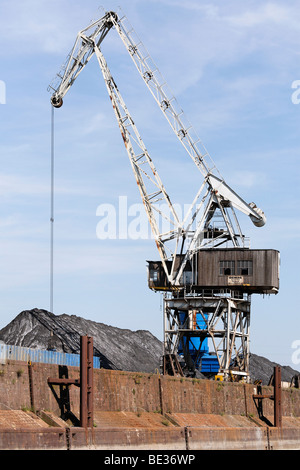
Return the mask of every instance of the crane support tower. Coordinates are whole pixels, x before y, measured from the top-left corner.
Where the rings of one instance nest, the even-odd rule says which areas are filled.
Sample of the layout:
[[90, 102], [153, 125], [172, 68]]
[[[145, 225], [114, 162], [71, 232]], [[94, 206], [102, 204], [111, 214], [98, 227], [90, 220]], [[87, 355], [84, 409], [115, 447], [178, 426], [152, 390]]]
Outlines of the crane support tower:
[[[236, 214], [236, 210], [248, 215], [255, 226], [262, 227], [267, 220], [263, 212], [253, 203], [247, 203], [232, 189], [227, 185], [204, 146], [196, 134], [152, 59], [125, 16], [110, 11], [78, 33], [75, 43], [62, 69], [49, 87], [52, 105], [58, 108], [62, 106], [64, 97], [78, 76], [94, 54], [99, 64], [148, 218], [159, 254], [158, 261], [148, 261], [148, 284], [150, 289], [164, 293], [164, 337], [163, 368], [164, 374], [180, 374], [186, 376], [197, 376], [198, 371], [207, 376], [217, 376], [224, 380], [249, 380], [249, 341], [251, 294], [277, 294], [279, 287], [279, 252], [275, 250], [260, 250], [250, 249], [248, 240], [243, 234]], [[111, 29], [115, 29], [134, 63], [140, 75], [181, 144], [200, 172], [200, 186], [183, 219], [177, 213], [131, 115], [112, 76], [101, 48], [104, 39]], [[163, 231], [160, 223], [163, 218], [169, 222], [169, 230]]]

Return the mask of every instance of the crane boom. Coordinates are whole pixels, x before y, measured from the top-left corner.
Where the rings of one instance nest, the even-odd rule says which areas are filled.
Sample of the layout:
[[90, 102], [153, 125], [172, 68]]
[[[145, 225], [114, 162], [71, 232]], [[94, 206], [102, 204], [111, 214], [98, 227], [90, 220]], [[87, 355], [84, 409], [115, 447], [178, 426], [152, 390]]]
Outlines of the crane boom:
[[184, 115], [184, 111], [179, 106], [176, 99], [169, 89], [166, 82], [155, 63], [153, 61], [132, 27], [125, 16], [119, 20], [115, 15], [112, 19], [112, 21], [117, 31], [136, 67], [140, 75], [156, 101], [169, 123], [174, 132], [196, 165], [202, 173], [204, 177], [208, 177], [207, 181], [214, 191], [217, 183], [218, 190], [224, 196], [226, 187], [226, 195], [228, 200], [235, 200], [234, 206], [246, 214], [252, 217], [252, 220], [260, 226], [264, 225], [266, 220], [261, 211], [254, 210], [255, 205], [251, 206], [241, 199], [224, 181], [205, 147], [196, 134], [192, 126]]
[[107, 13], [101, 18], [79, 32], [77, 36], [73, 47], [60, 71], [49, 86], [48, 91], [52, 90], [51, 102], [53, 106], [58, 108], [62, 106], [63, 102], [63, 98], [73, 84], [80, 73], [91, 58], [94, 52], [94, 46], [99, 47], [109, 31], [113, 26], [112, 19], [117, 15], [113, 12]]
[[[234, 247], [244, 246], [244, 237], [239, 226], [234, 209], [238, 209], [249, 216], [255, 225], [262, 226], [265, 222], [265, 215], [254, 203], [248, 204], [226, 184], [208, 153], [186, 118], [155, 64], [125, 17], [119, 18], [115, 12], [107, 12], [104, 16], [79, 32], [74, 45], [55, 81], [48, 87], [52, 91], [51, 102], [54, 107], [60, 107], [63, 103], [63, 98], [91, 58], [95, 54], [102, 72], [134, 174], [168, 280], [171, 285], [177, 286], [187, 262], [193, 257], [194, 253], [202, 248], [220, 245], [230, 240]], [[201, 173], [203, 181], [184, 219], [180, 219], [160, 178], [152, 160], [113, 78], [100, 48], [105, 37], [114, 26], [141, 76], [177, 137]], [[220, 212], [224, 223], [223, 229], [213, 232], [211, 222], [216, 212]], [[162, 232], [159, 221], [160, 217], [169, 221], [170, 229], [166, 232]], [[179, 253], [181, 261], [175, 270], [175, 262]], [[166, 208], [162, 208], [162, 202], [166, 203]], [[166, 261], [171, 260], [171, 265]], [[229, 217], [232, 212], [233, 218]]]
[[162, 200], [166, 202], [170, 212], [170, 221], [176, 228], [175, 233], [173, 229], [168, 235], [168, 239], [175, 238], [180, 222], [173, 206], [149, 154], [122, 97], [108, 67], [105, 59], [99, 48], [95, 48], [95, 53], [99, 63], [103, 76], [121, 132], [122, 137], [129, 157], [132, 168], [151, 227], [164, 268], [168, 275], [169, 282], [171, 279], [166, 264], [168, 256], [165, 249], [165, 244], [159, 229], [159, 224], [154, 210], [159, 211], [156, 204]]

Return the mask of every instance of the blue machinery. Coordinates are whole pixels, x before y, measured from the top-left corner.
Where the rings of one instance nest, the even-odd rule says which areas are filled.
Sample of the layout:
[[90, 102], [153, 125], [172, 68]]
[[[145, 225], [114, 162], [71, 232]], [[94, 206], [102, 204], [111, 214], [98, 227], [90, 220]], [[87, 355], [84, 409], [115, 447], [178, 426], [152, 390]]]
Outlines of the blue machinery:
[[249, 380], [249, 333], [251, 300], [246, 292], [221, 289], [223, 290], [204, 290], [200, 293], [166, 293], [164, 297], [164, 345], [163, 374], [197, 377], [197, 371], [206, 376], [213, 377], [217, 375], [220, 380]]
[[217, 374], [219, 370], [219, 363], [218, 358], [214, 355], [210, 354], [208, 342], [208, 338], [204, 332], [201, 336], [200, 331], [206, 330], [208, 315], [204, 313], [203, 316], [199, 312], [192, 310], [191, 312], [179, 311], [180, 328], [185, 330], [186, 326], [190, 331], [182, 335], [179, 342], [177, 353], [184, 358], [186, 362], [190, 361], [190, 367], [193, 368], [193, 366], [203, 374]]

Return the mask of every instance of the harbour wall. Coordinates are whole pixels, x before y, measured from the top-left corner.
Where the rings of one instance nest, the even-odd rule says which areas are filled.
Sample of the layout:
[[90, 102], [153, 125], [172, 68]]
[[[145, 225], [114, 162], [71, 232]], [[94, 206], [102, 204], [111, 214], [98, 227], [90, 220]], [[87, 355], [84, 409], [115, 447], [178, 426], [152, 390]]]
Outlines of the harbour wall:
[[[48, 384], [48, 377], [79, 379], [79, 367], [12, 361], [6, 361], [0, 368], [0, 448], [53, 448], [142, 449], [253, 449], [300, 448], [300, 390], [293, 388], [282, 389], [282, 428], [274, 428], [274, 402], [270, 399], [262, 399], [262, 408], [258, 409], [257, 402], [253, 397], [257, 392], [256, 385], [165, 376], [143, 373], [94, 369], [94, 427], [87, 430], [75, 424], [80, 412], [80, 388], [74, 385], [66, 386]], [[261, 387], [264, 395], [273, 394], [273, 387]], [[13, 425], [12, 415], [17, 418]]]

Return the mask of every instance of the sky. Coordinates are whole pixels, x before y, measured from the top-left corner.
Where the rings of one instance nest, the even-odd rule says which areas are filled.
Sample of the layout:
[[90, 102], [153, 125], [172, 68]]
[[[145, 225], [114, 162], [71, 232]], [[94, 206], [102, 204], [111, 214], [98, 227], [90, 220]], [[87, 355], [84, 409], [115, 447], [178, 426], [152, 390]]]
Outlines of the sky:
[[[252, 296], [250, 351], [283, 365], [300, 370], [300, 321], [298, 301], [300, 219], [299, 214], [300, 154], [300, 9], [297, 1], [272, 1], [130, 0], [106, 1], [52, 0], [1, 0], [0, 12], [0, 330], [22, 311], [34, 308], [50, 310], [51, 108], [48, 86], [59, 71], [74, 43], [77, 33], [108, 10], [121, 11], [128, 19], [161, 72], [225, 180], [245, 201], [255, 203], [266, 213], [267, 223], [263, 228], [255, 228], [245, 214], [237, 214], [243, 231], [251, 240], [251, 248], [279, 249], [281, 258], [280, 291], [276, 296]], [[64, 313], [131, 330], [147, 329], [161, 340], [163, 336], [162, 294], [151, 292], [147, 284], [146, 260], [159, 258], [156, 246], [151, 236], [131, 237], [129, 227], [136, 233], [136, 217], [141, 201], [97, 60], [94, 56], [65, 96], [63, 107], [54, 111], [54, 206], [53, 311], [57, 316]], [[136, 70], [116, 31], [111, 30], [103, 43], [102, 51], [153, 160], [158, 167], [163, 181], [174, 202], [182, 206], [189, 203], [191, 187], [196, 192], [202, 183]], [[106, 208], [114, 210], [117, 231], [114, 238], [100, 237], [101, 221]], [[119, 230], [121, 214], [126, 204], [124, 227], [129, 235]]]

